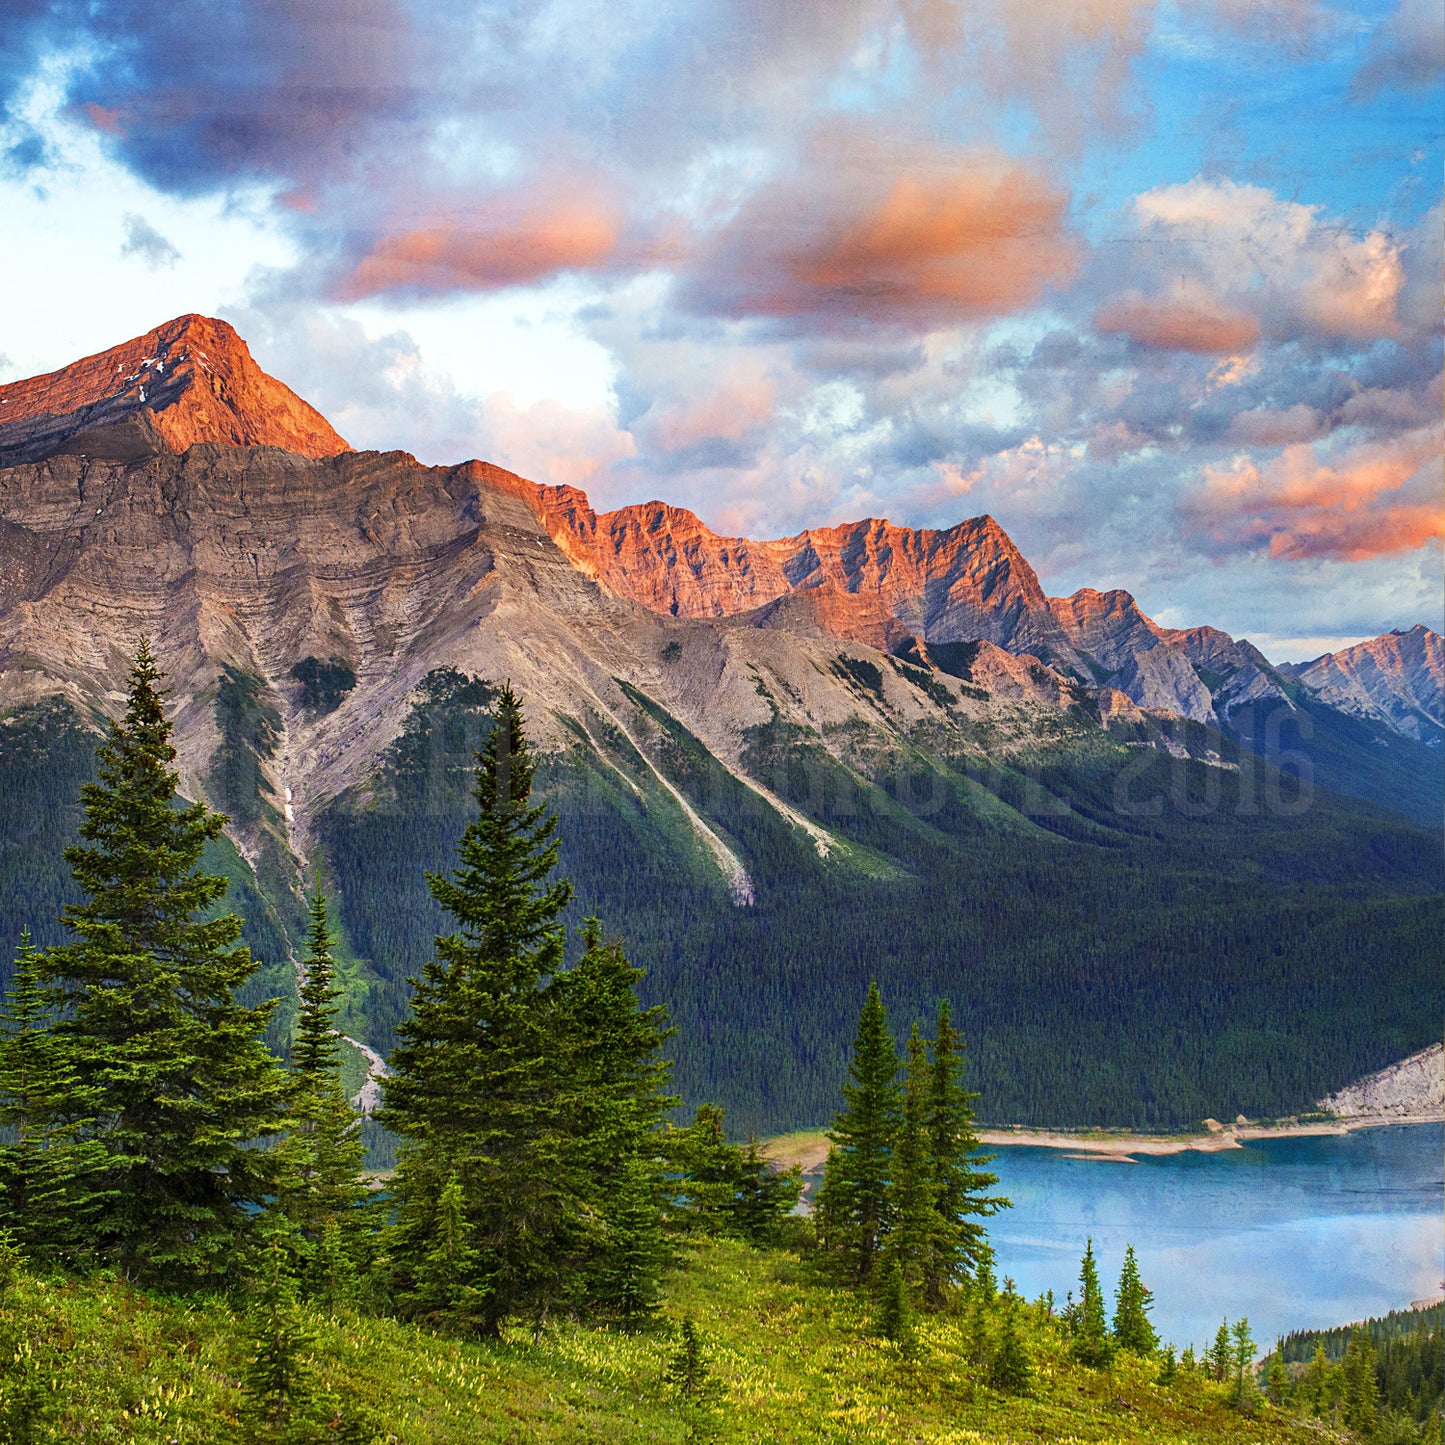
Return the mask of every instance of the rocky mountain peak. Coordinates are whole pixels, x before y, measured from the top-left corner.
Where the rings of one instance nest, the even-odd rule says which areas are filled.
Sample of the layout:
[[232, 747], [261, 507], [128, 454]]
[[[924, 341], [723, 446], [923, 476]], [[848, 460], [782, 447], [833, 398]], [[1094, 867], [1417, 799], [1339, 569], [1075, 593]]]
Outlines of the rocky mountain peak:
[[193, 314], [179, 317], [136, 338], [52, 372], [0, 387], [0, 464], [12, 464], [64, 450], [78, 450], [95, 443], [92, 434], [129, 422], [178, 453], [201, 441], [233, 446], [275, 446], [313, 459], [338, 454], [350, 449], [320, 413], [257, 365], [242, 337], [225, 321]]

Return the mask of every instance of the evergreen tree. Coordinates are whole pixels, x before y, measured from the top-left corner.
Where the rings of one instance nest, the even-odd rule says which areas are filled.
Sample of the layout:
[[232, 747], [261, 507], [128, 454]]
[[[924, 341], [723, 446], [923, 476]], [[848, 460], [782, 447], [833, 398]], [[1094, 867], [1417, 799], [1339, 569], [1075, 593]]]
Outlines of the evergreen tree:
[[315, 1372], [308, 1353], [315, 1337], [297, 1307], [297, 1286], [287, 1248], [279, 1230], [273, 1232], [267, 1251], [262, 1286], [251, 1306], [246, 1331], [248, 1351], [241, 1378], [244, 1400], [242, 1415], [243, 1438], [251, 1445], [299, 1445], [302, 1441], [318, 1438], [315, 1418], [318, 1402]]
[[604, 1308], [634, 1322], [651, 1310], [668, 1253], [661, 1229], [660, 1128], [665, 1111], [679, 1101], [664, 1092], [671, 1064], [660, 1056], [661, 1045], [672, 1034], [662, 1007], [640, 1008], [636, 988], [644, 972], [632, 965], [617, 942], [604, 942], [596, 919], [589, 919], [583, 930], [584, 949], [578, 964], [559, 975], [548, 990], [554, 1013], [555, 1054], [560, 1062], [561, 1117], [569, 1122], [572, 1141], [564, 1157], [573, 1173], [568, 1188], [587, 1205], [598, 1226], [575, 1237], [581, 1252], [573, 1268], [583, 1299], [590, 1294]]
[[94, 1119], [83, 1134], [104, 1146], [106, 1198], [96, 1229], [99, 1242], [135, 1276], [187, 1285], [216, 1281], [230, 1266], [256, 1208], [275, 1185], [271, 1152], [249, 1146], [277, 1130], [284, 1106], [285, 1077], [263, 1041], [275, 1000], [243, 1008], [235, 995], [254, 970], [235, 914], [208, 916], [227, 892], [227, 878], [199, 870], [204, 848], [220, 836], [227, 819], [199, 803], [180, 805], [161, 677], [147, 644], [142, 641], [130, 676], [127, 712], [98, 751], [98, 781], [83, 787], [82, 843], [65, 852], [85, 901], [66, 909], [64, 917], [73, 939], [46, 956], [58, 1037], [67, 1047], [75, 1078], [58, 1105], [62, 1117]]
[[988, 1193], [998, 1182], [998, 1176], [982, 1168], [994, 1157], [982, 1153], [975, 1129], [973, 1103], [978, 1095], [965, 1089], [963, 1082], [964, 1055], [961, 1036], [952, 1026], [949, 1002], [940, 1002], [934, 1041], [928, 1123], [931, 1174], [935, 1192], [935, 1207], [942, 1226], [934, 1235], [934, 1248], [926, 1270], [926, 1294], [935, 1307], [942, 1304], [949, 1286], [976, 1269], [988, 1251], [987, 1233], [980, 1219], [1010, 1206], [1008, 1198]]
[[893, 1143], [899, 1114], [898, 1062], [877, 983], [871, 983], [859, 1019], [848, 1080], [843, 1087], [845, 1105], [827, 1136], [831, 1142], [814, 1216], [821, 1245], [838, 1259], [848, 1277], [867, 1282], [887, 1228], [887, 1197]]
[[318, 889], [312, 899], [298, 1021], [289, 1068], [290, 1098], [289, 1133], [279, 1149], [278, 1205], [294, 1226], [306, 1261], [303, 1278], [308, 1290], [335, 1293], [337, 1267], [348, 1268], [337, 1255], [345, 1255], [358, 1209], [368, 1196], [361, 1174], [364, 1156], [357, 1113], [345, 1095], [340, 1079], [340, 1050], [334, 1024], [338, 1006], [325, 895]]
[[909, 1342], [912, 1331], [913, 1309], [901, 1260], [896, 1256], [885, 1256], [878, 1272], [877, 1288], [879, 1312], [879, 1328], [884, 1337], [902, 1346]]
[[1208, 1375], [1217, 1382], [1224, 1382], [1228, 1377], [1231, 1369], [1233, 1354], [1228, 1321], [1221, 1322], [1211, 1346], [1206, 1353], [1206, 1362]]
[[504, 686], [497, 701], [494, 724], [479, 754], [475, 790], [478, 813], [458, 842], [458, 865], [452, 876], [427, 875], [431, 894], [459, 926], [440, 938], [415, 987], [410, 1016], [399, 1028], [380, 1121], [405, 1138], [394, 1183], [398, 1219], [393, 1245], [402, 1303], [429, 1308], [419, 1283], [442, 1187], [455, 1177], [467, 1230], [480, 1244], [466, 1255], [455, 1288], [475, 1306], [474, 1326], [495, 1336], [505, 1318], [524, 1309], [539, 1321], [567, 1293], [573, 1266], [591, 1225], [587, 1199], [578, 1193], [573, 1128], [562, 1078], [567, 1050], [559, 1047], [555, 1000], [548, 999], [544, 983], [561, 968], [565, 938], [560, 916], [572, 893], [566, 880], [548, 881], [557, 863], [556, 819], [530, 798], [535, 767], [516, 694]]
[[1194, 1349], [1192, 1344], [1186, 1346], [1180, 1357], [1179, 1364], [1179, 1371], [1188, 1374], [1194, 1374], [1198, 1368]]
[[893, 1146], [885, 1209], [889, 1227], [883, 1243], [883, 1256], [890, 1281], [895, 1265], [910, 1301], [922, 1298], [932, 1267], [947, 1248], [939, 1243], [948, 1226], [935, 1207], [936, 1192], [931, 1172], [928, 1130], [929, 1101], [931, 1078], [926, 1046], [915, 1023], [906, 1048], [903, 1106]]
[[989, 1382], [992, 1388], [1002, 1393], [1019, 1396], [1028, 1394], [1032, 1388], [1034, 1370], [1020, 1332], [1018, 1315], [1020, 1303], [1012, 1279], [1006, 1279], [1003, 1297], [1003, 1310], [998, 1343], [990, 1372]]
[[1235, 1405], [1242, 1410], [1254, 1402], [1255, 1395], [1255, 1380], [1252, 1364], [1256, 1346], [1247, 1318], [1242, 1317], [1235, 1324], [1231, 1333], [1232, 1365], [1235, 1377]]
[[793, 1216], [803, 1189], [802, 1171], [798, 1166], [778, 1170], [761, 1152], [755, 1142], [751, 1141], [740, 1151], [738, 1188], [734, 1212], [734, 1234], [752, 1244], [764, 1246], [778, 1242], [786, 1220]]
[[1375, 1431], [1378, 1420], [1378, 1383], [1376, 1369], [1377, 1358], [1375, 1349], [1363, 1327], [1356, 1326], [1352, 1331], [1343, 1356], [1344, 1394], [1344, 1418], [1346, 1426], [1366, 1439]]
[[683, 1400], [700, 1402], [713, 1392], [714, 1387], [701, 1336], [691, 1316], [685, 1316], [680, 1324], [678, 1346], [668, 1363], [665, 1374], [666, 1381]]
[[435, 1196], [435, 1206], [424, 1230], [417, 1230], [424, 1253], [414, 1264], [408, 1302], [412, 1312], [435, 1323], [459, 1324], [486, 1317], [485, 1297], [475, 1281], [478, 1273], [475, 1249], [470, 1244], [473, 1231], [467, 1219], [465, 1194], [457, 1171], [451, 1171]]
[[1113, 1331], [1115, 1341], [1120, 1348], [1140, 1356], [1152, 1353], [1158, 1346], [1158, 1337], [1148, 1317], [1152, 1304], [1152, 1293], [1141, 1281], [1134, 1249], [1131, 1243], [1127, 1248], [1117, 1289]]
[[1289, 1382], [1283, 1361], [1283, 1341], [1278, 1339], [1267, 1377], [1266, 1392], [1271, 1404], [1277, 1407], [1282, 1407], [1287, 1399]]
[[[14, 1131], [14, 1142], [0, 1146], [0, 1206], [9, 1236], [34, 1259], [70, 1258], [83, 1249], [99, 1204], [97, 1179], [105, 1158], [101, 1144], [82, 1135], [93, 1120], [73, 1112], [85, 1102], [77, 1093], [77, 1075], [65, 1040], [53, 1032], [43, 984], [44, 960], [31, 944], [28, 928], [23, 930], [10, 987], [0, 1018], [0, 1123]], [[67, 1119], [60, 1114], [63, 1103], [72, 1111]]]
[[1181, 1365], [1176, 1361], [1175, 1347], [1171, 1343], [1165, 1347], [1159, 1373], [1157, 1377], [1157, 1383], [1164, 1387], [1171, 1386], [1175, 1381]]
[[1086, 1241], [1086, 1250], [1081, 1263], [1081, 1296], [1072, 1344], [1072, 1353], [1079, 1362], [1093, 1369], [1106, 1368], [1113, 1359], [1113, 1344], [1107, 1329], [1103, 1295], [1100, 1287], [1091, 1238]]

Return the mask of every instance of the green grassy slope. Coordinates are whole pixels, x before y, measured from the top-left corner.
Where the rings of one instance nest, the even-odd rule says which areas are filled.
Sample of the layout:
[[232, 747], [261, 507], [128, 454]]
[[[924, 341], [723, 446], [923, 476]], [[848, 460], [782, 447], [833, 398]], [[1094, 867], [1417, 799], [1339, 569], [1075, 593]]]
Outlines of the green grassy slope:
[[[1166, 1388], [1153, 1383], [1159, 1366], [1129, 1359], [1097, 1375], [1069, 1362], [1061, 1335], [1031, 1306], [1025, 1308], [1024, 1334], [1039, 1377], [1034, 1395], [1021, 1399], [993, 1393], [969, 1361], [968, 1329], [960, 1316], [923, 1321], [914, 1359], [872, 1334], [866, 1308], [853, 1294], [817, 1284], [796, 1256], [710, 1241], [667, 1284], [663, 1319], [656, 1330], [638, 1335], [562, 1323], [537, 1338], [519, 1330], [497, 1346], [456, 1341], [392, 1321], [349, 1312], [309, 1317], [316, 1334], [311, 1356], [320, 1390], [400, 1445], [469, 1445], [473, 1442], [681, 1442], [686, 1440], [824, 1442], [1111, 1441], [1172, 1445], [1321, 1439], [1267, 1405], [1246, 1416], [1229, 1407], [1226, 1388], [1191, 1375]], [[223, 1300], [189, 1301], [148, 1296], [115, 1279], [64, 1283], [23, 1279], [0, 1304], [0, 1408], [29, 1382], [53, 1414], [41, 1438], [187, 1445], [232, 1439], [243, 1398], [236, 1384], [245, 1356], [244, 1323]], [[677, 1320], [687, 1314], [700, 1329], [718, 1396], [704, 1413], [682, 1407], [664, 1379]]]

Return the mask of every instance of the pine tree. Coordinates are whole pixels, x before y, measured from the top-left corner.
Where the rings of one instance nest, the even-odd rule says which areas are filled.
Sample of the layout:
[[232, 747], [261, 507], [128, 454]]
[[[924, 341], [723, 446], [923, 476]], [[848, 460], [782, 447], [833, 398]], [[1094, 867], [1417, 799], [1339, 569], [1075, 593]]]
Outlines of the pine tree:
[[1081, 1263], [1081, 1293], [1071, 1352], [1079, 1362], [1092, 1369], [1102, 1369], [1110, 1365], [1113, 1355], [1113, 1343], [1107, 1330], [1103, 1297], [1098, 1278], [1091, 1237], [1086, 1243], [1086, 1250]]
[[1176, 1359], [1175, 1349], [1172, 1343], [1165, 1347], [1157, 1381], [1160, 1386], [1167, 1387], [1173, 1385], [1181, 1368]]
[[1131, 1243], [1126, 1249], [1116, 1295], [1116, 1306], [1113, 1324], [1114, 1339], [1119, 1348], [1141, 1356], [1151, 1354], [1158, 1346], [1158, 1337], [1148, 1317], [1152, 1304], [1152, 1293], [1141, 1281], [1134, 1249]]
[[893, 1142], [899, 1115], [898, 1062], [877, 983], [871, 983], [859, 1020], [848, 1080], [843, 1087], [845, 1106], [828, 1134], [831, 1144], [816, 1207], [816, 1222], [820, 1243], [839, 1260], [848, 1277], [867, 1282], [887, 1228], [887, 1194]]
[[586, 1199], [579, 1198], [562, 1082], [554, 1006], [543, 986], [563, 962], [564, 932], [559, 918], [572, 893], [566, 880], [548, 881], [557, 863], [556, 819], [530, 798], [535, 766], [525, 734], [520, 704], [509, 686], [501, 689], [492, 729], [479, 753], [475, 792], [479, 813], [458, 842], [458, 865], [452, 876], [427, 875], [432, 895], [457, 923], [458, 931], [437, 938], [435, 953], [416, 983], [410, 1017], [400, 1025], [380, 1121], [406, 1139], [393, 1185], [398, 1219], [393, 1248], [403, 1305], [427, 1306], [415, 1285], [428, 1253], [440, 1189], [455, 1174], [468, 1230], [487, 1245], [468, 1254], [457, 1288], [476, 1305], [475, 1327], [494, 1336], [505, 1317], [526, 1310], [538, 1321], [569, 1289], [570, 1273], [589, 1226]]
[[934, 1039], [929, 1118], [930, 1169], [935, 1189], [935, 1206], [943, 1227], [934, 1235], [934, 1249], [926, 1273], [926, 1293], [936, 1307], [943, 1303], [949, 1287], [975, 1269], [989, 1251], [986, 1230], [979, 1220], [1011, 1206], [1008, 1198], [988, 1193], [998, 1182], [998, 1176], [982, 1168], [994, 1157], [982, 1153], [975, 1129], [973, 1102], [979, 1095], [966, 1090], [963, 1083], [964, 1056], [961, 1035], [952, 1027], [949, 1003], [945, 1000], [940, 1003]]
[[[54, 1033], [42, 983], [44, 961], [25, 928], [22, 935], [12, 979], [0, 1020], [0, 1123], [14, 1131], [14, 1142], [0, 1147], [0, 1207], [8, 1235], [35, 1259], [72, 1259], [85, 1248], [100, 1201], [97, 1177], [106, 1157], [100, 1143], [83, 1136], [93, 1120], [74, 1111], [85, 1102], [77, 1096], [76, 1071], [66, 1041]], [[63, 1102], [72, 1111], [70, 1117], [60, 1116]]]
[[1020, 1332], [1018, 1316], [1020, 1303], [1011, 1278], [1005, 1280], [1002, 1319], [998, 1343], [990, 1371], [989, 1382], [992, 1388], [1002, 1393], [1019, 1396], [1028, 1394], [1032, 1388], [1034, 1370]]
[[655, 1163], [640, 1154], [631, 1155], [613, 1179], [605, 1214], [606, 1238], [588, 1268], [588, 1300], [604, 1313], [630, 1327], [642, 1325], [657, 1311], [662, 1273], [672, 1256], [662, 1228], [658, 1173]]
[[930, 1279], [930, 1270], [944, 1250], [939, 1243], [948, 1226], [935, 1207], [936, 1189], [931, 1173], [928, 1128], [929, 1099], [931, 1079], [926, 1046], [915, 1023], [907, 1043], [903, 1105], [893, 1147], [885, 1210], [889, 1226], [881, 1250], [890, 1281], [896, 1265], [910, 1302], [921, 1298]]
[[[288, 1074], [290, 1089], [289, 1133], [278, 1151], [279, 1173], [278, 1206], [294, 1226], [308, 1263], [302, 1272], [307, 1291], [335, 1294], [337, 1267], [347, 1268], [336, 1255], [345, 1255], [358, 1211], [368, 1194], [361, 1176], [364, 1154], [357, 1113], [345, 1095], [340, 1079], [340, 1051], [334, 1026], [338, 1006], [326, 898], [318, 888], [312, 899], [299, 1014]], [[329, 1241], [325, 1260], [320, 1257], [323, 1238]]]
[[235, 995], [254, 970], [236, 915], [207, 916], [227, 891], [227, 879], [199, 870], [205, 846], [219, 837], [227, 820], [199, 802], [180, 806], [161, 677], [147, 644], [142, 641], [130, 676], [127, 712], [98, 751], [99, 781], [83, 786], [82, 843], [65, 851], [85, 901], [64, 911], [72, 940], [46, 955], [57, 1019], [52, 1032], [68, 1046], [76, 1077], [60, 1103], [62, 1117], [95, 1119], [87, 1133], [105, 1148], [108, 1197], [96, 1227], [99, 1243], [136, 1276], [188, 1286], [218, 1280], [233, 1262], [254, 1210], [274, 1186], [271, 1152], [250, 1145], [277, 1130], [284, 1105], [285, 1077], [263, 1041], [275, 1001], [243, 1008]]
[[803, 1176], [798, 1166], [780, 1170], [760, 1152], [755, 1141], [751, 1141], [740, 1151], [737, 1195], [733, 1213], [733, 1234], [755, 1245], [766, 1246], [778, 1242], [785, 1222], [794, 1214], [803, 1190]]

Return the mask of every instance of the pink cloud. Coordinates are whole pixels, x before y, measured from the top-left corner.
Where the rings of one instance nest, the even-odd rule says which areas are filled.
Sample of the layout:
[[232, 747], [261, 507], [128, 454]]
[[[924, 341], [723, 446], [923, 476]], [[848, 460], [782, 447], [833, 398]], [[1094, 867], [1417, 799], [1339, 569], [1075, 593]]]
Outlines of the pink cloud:
[[1205, 467], [1201, 486], [1180, 505], [1187, 525], [1207, 536], [1225, 550], [1266, 550], [1271, 557], [1294, 560], [1316, 557], [1355, 562], [1412, 550], [1445, 535], [1445, 508], [1440, 495], [1445, 485], [1439, 431], [1431, 426], [1387, 442], [1370, 442], [1337, 456], [1321, 457], [1318, 446], [1304, 443], [1289, 446], [1263, 466], [1243, 454], [1227, 466]]
[[560, 271], [593, 269], [607, 264], [617, 251], [619, 226], [611, 209], [586, 199], [549, 199], [518, 207], [502, 206], [494, 213], [463, 222], [443, 221], [383, 234], [336, 288], [339, 299], [352, 300], [388, 292], [437, 294], [495, 289], [533, 282]]
[[738, 316], [811, 317], [840, 325], [869, 324], [927, 326], [969, 317], [1005, 314], [1036, 301], [1049, 284], [1066, 279], [1074, 270], [1076, 245], [1065, 229], [1066, 193], [1038, 170], [991, 153], [897, 144], [846, 127], [815, 136], [797, 170], [754, 193], [701, 256], [689, 290], [701, 308]]
[[1121, 334], [1150, 349], [1177, 350], [1206, 354], [1234, 354], [1250, 350], [1260, 337], [1259, 321], [1248, 313], [1233, 309], [1198, 290], [1172, 298], [1149, 298], [1136, 291], [1128, 291], [1102, 306], [1093, 319], [1098, 331]]

